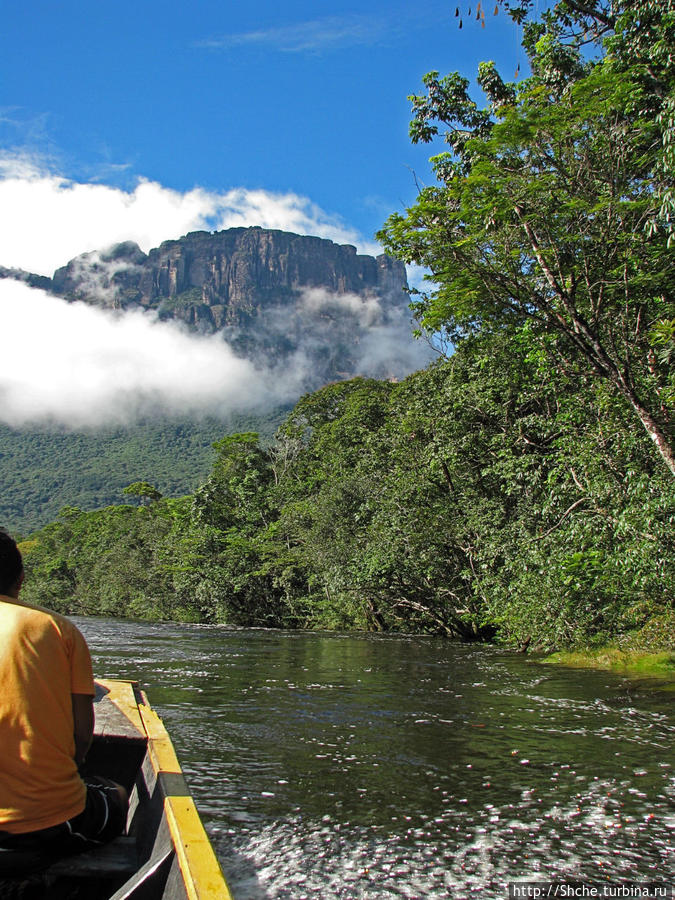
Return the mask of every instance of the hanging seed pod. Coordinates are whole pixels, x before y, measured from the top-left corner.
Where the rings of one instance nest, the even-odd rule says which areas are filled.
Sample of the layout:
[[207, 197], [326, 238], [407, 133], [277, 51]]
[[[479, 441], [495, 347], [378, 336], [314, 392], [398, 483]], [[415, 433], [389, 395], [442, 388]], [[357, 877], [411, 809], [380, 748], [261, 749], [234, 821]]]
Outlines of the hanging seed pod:
[[497, 15], [498, 13], [498, 4], [496, 4], [494, 10], [494, 15]]
[[477, 21], [479, 21], [481, 17], [479, 11], [477, 11], [475, 19]]
[[519, 77], [520, 67], [520, 63], [518, 63], [517, 66], [514, 77], [517, 79]]
[[455, 17], [459, 17], [460, 12], [459, 7], [456, 7], [455, 16]]
[[459, 25], [459, 29], [461, 30], [463, 26], [462, 18], [461, 20], [460, 18]]

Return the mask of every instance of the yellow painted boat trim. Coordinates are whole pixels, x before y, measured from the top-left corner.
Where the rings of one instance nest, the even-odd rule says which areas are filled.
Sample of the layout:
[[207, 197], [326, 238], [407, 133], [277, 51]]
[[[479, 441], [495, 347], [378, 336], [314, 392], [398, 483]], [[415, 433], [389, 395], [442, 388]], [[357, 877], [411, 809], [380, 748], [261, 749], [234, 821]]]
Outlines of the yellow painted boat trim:
[[[189, 900], [233, 900], [230, 892], [193, 800], [186, 786], [180, 795], [170, 795], [165, 798], [164, 807], [169, 828]], [[148, 751], [153, 768], [159, 779], [162, 774], [181, 775], [181, 783], [185, 784], [182, 771], [169, 736], [160, 717], [147, 704], [137, 706], [143, 729], [148, 737]], [[171, 782], [175, 789], [176, 781], [175, 777]]]
[[210, 842], [205, 832], [192, 798], [188, 797], [168, 797], [165, 802], [165, 809], [169, 826], [183, 878], [190, 900], [204, 900], [208, 898], [223, 900], [233, 900], [230, 893]]
[[142, 728], [148, 737], [148, 749], [154, 770], [158, 774], [162, 772], [174, 774], [178, 773], [182, 774], [182, 770], [177, 758], [173, 745], [161, 719], [149, 705], [137, 706], [142, 722]]
[[107, 697], [143, 737], [147, 735], [148, 743], [147, 751], [154, 771], [159, 780], [164, 774], [173, 776], [164, 782], [163, 787], [173, 790], [164, 800], [164, 810], [183, 880], [189, 900], [233, 900], [217, 859], [186, 784], [173, 745], [161, 719], [151, 707], [142, 693], [140, 702], [137, 682], [97, 679], [108, 692]]

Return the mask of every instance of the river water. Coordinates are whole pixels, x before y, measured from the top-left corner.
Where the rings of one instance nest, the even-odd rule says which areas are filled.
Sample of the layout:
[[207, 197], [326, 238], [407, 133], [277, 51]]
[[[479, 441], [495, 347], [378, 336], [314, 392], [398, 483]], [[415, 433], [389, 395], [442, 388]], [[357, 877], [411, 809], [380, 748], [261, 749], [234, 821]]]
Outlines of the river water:
[[507, 898], [507, 882], [523, 880], [604, 882], [672, 880], [675, 874], [675, 693], [665, 684], [634, 681], [614, 674], [540, 666], [518, 655], [490, 648], [458, 645], [427, 638], [284, 632], [88, 619], [76, 619], [90, 644], [97, 676], [138, 679], [167, 726], [236, 900], [472, 897]]

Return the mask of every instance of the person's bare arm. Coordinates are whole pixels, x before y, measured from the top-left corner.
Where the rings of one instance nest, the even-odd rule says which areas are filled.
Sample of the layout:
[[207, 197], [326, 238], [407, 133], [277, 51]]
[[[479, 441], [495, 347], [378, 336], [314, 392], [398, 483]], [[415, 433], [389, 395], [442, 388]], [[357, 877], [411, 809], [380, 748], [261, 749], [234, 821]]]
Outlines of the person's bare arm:
[[94, 717], [93, 696], [82, 694], [71, 694], [74, 726], [75, 752], [75, 762], [79, 766], [84, 760], [92, 741], [94, 725]]

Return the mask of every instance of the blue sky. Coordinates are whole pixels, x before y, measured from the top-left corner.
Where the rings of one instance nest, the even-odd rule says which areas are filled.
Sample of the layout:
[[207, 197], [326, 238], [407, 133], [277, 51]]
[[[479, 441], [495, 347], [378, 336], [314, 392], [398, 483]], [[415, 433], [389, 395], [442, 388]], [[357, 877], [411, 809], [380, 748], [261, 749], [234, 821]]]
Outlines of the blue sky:
[[[285, 3], [182, 2], [86, 3], [69, 0], [28, 0], [4, 5], [0, 35], [0, 152], [12, 160], [21, 159], [72, 183], [109, 185], [131, 193], [141, 178], [181, 194], [197, 188], [214, 195], [236, 189], [305, 197], [331, 222], [340, 223], [367, 243], [389, 213], [414, 201], [414, 171], [422, 182], [428, 178], [429, 147], [411, 147], [407, 134], [410, 106], [407, 95], [421, 89], [421, 75], [430, 70], [459, 70], [473, 79], [480, 59], [495, 59], [510, 78], [521, 58], [515, 26], [490, 1], [484, 29], [462, 1], [463, 29], [458, 30], [454, 2], [326, 3], [291, 0]], [[13, 265], [0, 248], [0, 264]]]

